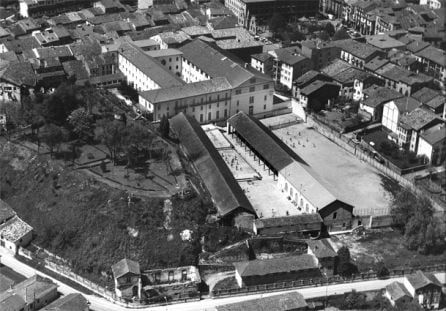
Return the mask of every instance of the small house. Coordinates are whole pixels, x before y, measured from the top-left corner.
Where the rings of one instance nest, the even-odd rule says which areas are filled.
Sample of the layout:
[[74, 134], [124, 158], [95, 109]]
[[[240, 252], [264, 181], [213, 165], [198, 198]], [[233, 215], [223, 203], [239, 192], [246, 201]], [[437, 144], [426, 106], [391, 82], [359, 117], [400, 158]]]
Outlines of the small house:
[[114, 276], [115, 286], [115, 291], [117, 296], [121, 298], [125, 298], [130, 299], [134, 297], [141, 298], [141, 273], [139, 263], [125, 258], [120, 261], [112, 266], [112, 271]]

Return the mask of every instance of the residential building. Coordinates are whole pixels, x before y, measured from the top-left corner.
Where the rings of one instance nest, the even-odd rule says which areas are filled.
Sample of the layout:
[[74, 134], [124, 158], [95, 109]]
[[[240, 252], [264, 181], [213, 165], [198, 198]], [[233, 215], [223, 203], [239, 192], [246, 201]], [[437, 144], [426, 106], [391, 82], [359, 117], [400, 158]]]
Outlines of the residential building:
[[445, 122], [429, 110], [419, 107], [408, 113], [401, 116], [399, 120], [399, 124], [397, 129], [398, 133], [398, 144], [403, 147], [413, 152], [417, 152], [418, 144], [420, 135], [426, 130], [436, 125]]
[[[213, 203], [217, 210], [217, 214], [222, 222], [240, 227], [242, 225], [238, 222], [245, 214], [254, 215], [254, 209], [226, 164], [214, 147], [208, 137], [194, 117], [187, 116], [182, 112], [170, 119], [170, 124], [174, 134], [178, 137], [184, 154], [191, 160], [200, 176], [204, 186], [211, 195]], [[249, 228], [244, 228], [252, 231], [252, 222]]]
[[423, 155], [427, 157], [432, 165], [436, 166], [443, 165], [445, 161], [446, 157], [446, 128], [444, 122], [428, 129], [421, 133], [419, 140], [418, 145], [417, 155]]
[[93, 7], [101, 10], [106, 14], [117, 13], [126, 11], [124, 5], [118, 0], [100, 0], [93, 3]]
[[445, 52], [437, 47], [429, 46], [419, 51], [414, 54], [422, 65], [425, 73], [433, 77], [439, 81], [441, 85], [445, 86], [446, 76], [446, 61]]
[[251, 55], [251, 67], [256, 70], [264, 74], [271, 75], [272, 75], [273, 67], [273, 59], [274, 59], [272, 55], [266, 52], [265, 53], [255, 54]]
[[91, 7], [94, 0], [19, 0], [20, 15], [25, 18], [30, 17], [50, 16], [55, 15], [62, 13], [71, 11], [75, 11], [82, 8]]
[[234, 263], [235, 269], [235, 277], [240, 288], [247, 286], [275, 283], [287, 281], [320, 277], [321, 275], [318, 264], [318, 260], [315, 256], [307, 254], [262, 260], [256, 260]]
[[60, 298], [46, 306], [40, 311], [89, 311], [89, 303], [85, 297], [78, 293], [72, 293]]
[[394, 99], [403, 97], [403, 95], [397, 91], [381, 86], [373, 85], [368, 88], [364, 90], [364, 98], [360, 102], [359, 110], [359, 114], [367, 119], [371, 120], [373, 122], [377, 121], [381, 123], [383, 111], [384, 104]]
[[411, 295], [403, 284], [399, 282], [395, 281], [386, 286], [385, 291], [385, 296], [389, 301], [393, 307], [403, 307], [412, 301], [412, 297]]
[[36, 86], [37, 80], [34, 70], [32, 66], [29, 62], [22, 62], [18, 63], [6, 63], [2, 64], [3, 68], [0, 72], [0, 99], [5, 102], [13, 102], [19, 104], [24, 96], [28, 95], [30, 90], [32, 90]]
[[185, 32], [179, 31], [181, 32], [163, 32], [150, 38], [151, 39], [155, 41], [160, 47], [160, 49], [175, 48], [175, 49], [179, 48], [192, 40], [191, 39]]
[[304, 214], [293, 216], [280, 217], [270, 218], [259, 218], [255, 220], [254, 225], [254, 233], [261, 235], [268, 235], [301, 234], [305, 236], [308, 235], [316, 236], [319, 235], [322, 229], [322, 225], [323, 221], [319, 214], [316, 213], [312, 214]]
[[430, 273], [425, 273], [419, 270], [414, 274], [406, 276], [403, 283], [407, 290], [416, 301], [422, 306], [429, 309], [438, 308], [439, 306], [442, 290], [442, 285], [434, 275]]
[[442, 115], [446, 102], [446, 98], [442, 95], [441, 95], [439, 91], [431, 89], [427, 87], [424, 87], [412, 94], [412, 97], [421, 102], [425, 108], [430, 110], [436, 114]]
[[[392, 132], [397, 136], [398, 133], [398, 126], [400, 118], [404, 115], [412, 111], [421, 106], [421, 103], [414, 99], [410, 97], [400, 97], [402, 98], [395, 99], [391, 101], [384, 104], [383, 108], [382, 125], [388, 129]], [[396, 136], [395, 140], [399, 139]]]
[[273, 0], [225, 0], [225, 6], [231, 10], [234, 15], [238, 18], [238, 24], [243, 26], [256, 34], [258, 28], [265, 27], [274, 13], [280, 14], [284, 18], [287, 20], [298, 17], [306, 16], [307, 17], [316, 17], [319, 8], [318, 1], [312, 0], [305, 0], [299, 1], [285, 0], [281, 1]]
[[318, 259], [319, 264], [322, 269], [324, 269], [325, 275], [331, 275], [336, 274], [336, 264], [338, 256], [331, 243], [331, 239], [327, 239], [313, 240], [307, 240], [306, 242], [308, 246], [308, 254], [313, 255]]
[[112, 270], [114, 278], [116, 296], [120, 298], [131, 299], [134, 297], [141, 298], [141, 292], [142, 288], [141, 279], [141, 272], [140, 268], [139, 263], [125, 258], [120, 261], [112, 266]]
[[330, 63], [341, 56], [341, 49], [335, 45], [326, 42], [322, 42], [319, 40], [307, 40], [301, 42], [301, 53], [302, 55], [311, 59], [312, 63], [312, 67], [314, 70], [318, 70], [326, 66]]
[[28, 245], [33, 238], [33, 228], [21, 219], [16, 215], [0, 225], [0, 246], [4, 248], [10, 252], [14, 255], [18, 253], [19, 247]]
[[391, 51], [400, 50], [405, 50], [406, 44], [398, 40], [393, 38], [387, 34], [378, 34], [374, 35], [370, 35], [365, 37], [366, 39], [366, 43], [384, 52], [387, 54]]
[[158, 50], [146, 51], [146, 54], [154, 58], [160, 62], [164, 66], [179, 77], [181, 77], [182, 69], [182, 57], [183, 53], [176, 49], [160, 49]]
[[219, 306], [215, 308], [215, 311], [303, 311], [308, 310], [308, 305], [303, 297], [304, 296], [297, 292], [290, 292], [292, 293], [280, 294], [256, 299], [252, 299], [241, 302], [224, 305]]
[[338, 96], [341, 88], [338, 84], [331, 82], [319, 81], [317, 80], [308, 85], [300, 90], [300, 94], [298, 99], [300, 104], [304, 108], [309, 111], [313, 111], [317, 112], [326, 108], [330, 106]]
[[199, 287], [201, 280], [198, 269], [194, 266], [182, 266], [184, 267], [179, 267], [163, 269], [149, 270], [143, 272], [143, 278], [145, 281], [143, 285], [143, 292], [148, 299], [155, 299], [164, 298], [163, 294], [167, 296], [166, 298], [175, 297], [179, 296], [185, 299], [197, 297], [199, 294]]
[[378, 56], [385, 57], [385, 53], [374, 47], [365, 43], [363, 43], [350, 39], [340, 40], [331, 42], [332, 45], [337, 47], [341, 49], [340, 58], [345, 61], [352, 65], [361, 69], [363, 69], [366, 63]]
[[301, 89], [302, 89], [315, 81], [324, 81], [331, 82], [334, 80], [325, 74], [314, 70], [309, 71], [298, 78], [293, 82], [293, 87], [292, 91], [293, 97], [298, 98], [299, 98]]
[[0, 294], [0, 310], [10, 310], [19, 311], [24, 310], [28, 311], [41, 309], [53, 301], [58, 298], [57, 285], [50, 280], [37, 275], [36, 275], [17, 284], [5, 292]]

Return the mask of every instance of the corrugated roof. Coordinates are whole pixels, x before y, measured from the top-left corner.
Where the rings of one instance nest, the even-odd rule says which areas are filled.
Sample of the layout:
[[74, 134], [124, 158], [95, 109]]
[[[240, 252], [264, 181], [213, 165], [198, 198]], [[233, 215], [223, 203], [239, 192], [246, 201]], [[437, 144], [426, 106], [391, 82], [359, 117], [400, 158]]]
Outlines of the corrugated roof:
[[256, 260], [234, 263], [235, 268], [238, 272], [242, 278], [252, 276], [262, 276], [272, 274], [283, 273], [287, 273], [304, 270], [314, 269], [318, 269], [318, 262], [315, 256], [308, 254], [303, 254], [303, 255], [269, 259], [265, 260]]
[[162, 88], [184, 85], [186, 83], [182, 80], [172, 72], [167, 69], [160, 63], [155, 59], [151, 57], [135, 46], [129, 43], [123, 43], [119, 49], [119, 53], [125, 57], [129, 61], [156, 83]]
[[207, 136], [199, 124], [193, 117], [186, 116], [183, 112], [170, 119], [170, 125], [179, 137], [180, 142], [184, 147], [189, 155], [193, 160], [195, 166], [211, 196], [216, 207], [221, 216], [226, 216], [238, 208], [242, 208], [252, 214], [254, 211], [249, 201], [241, 188], [224, 161]]
[[139, 95], [148, 101], [153, 104], [158, 103], [191, 97], [202, 95], [210, 94], [218, 92], [227, 91], [231, 90], [232, 88], [226, 78], [220, 77], [214, 79], [196, 82], [174, 87], [168, 88], [163, 88], [159, 89], [140, 92]]

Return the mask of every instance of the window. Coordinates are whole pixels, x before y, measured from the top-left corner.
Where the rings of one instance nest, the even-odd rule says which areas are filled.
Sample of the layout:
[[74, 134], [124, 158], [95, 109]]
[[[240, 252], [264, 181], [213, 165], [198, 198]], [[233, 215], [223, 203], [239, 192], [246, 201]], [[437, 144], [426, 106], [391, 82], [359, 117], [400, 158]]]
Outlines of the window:
[[242, 93], [241, 89], [237, 89], [235, 92], [236, 95], [240, 95]]
[[305, 209], [305, 210], [308, 214], [309, 210], [309, 206], [307, 202]]
[[254, 96], [250, 96], [249, 99], [249, 103], [252, 104], [254, 103]]
[[253, 86], [249, 88], [249, 92], [254, 92], [255, 90], [255, 86]]
[[267, 99], [267, 95], [264, 95], [264, 101], [268, 100]]
[[174, 273], [173, 271], [169, 271], [168, 274], [168, 281], [171, 282], [173, 281]]
[[182, 281], [186, 281], [187, 279], [187, 270], [183, 269], [185, 270], [182, 270], [182, 278], [181, 276]]
[[200, 114], [200, 122], [203, 122], [203, 114]]
[[208, 115], [208, 120], [211, 120], [211, 112], [209, 112]]
[[216, 114], [216, 119], [219, 119], [219, 111], [217, 111]]
[[195, 112], [195, 107], [192, 107], [192, 112]]
[[333, 215], [333, 219], [336, 219], [337, 215], [337, 212], [334, 212]]
[[303, 207], [303, 199], [301, 198], [299, 206], [302, 207]]
[[253, 106], [249, 106], [249, 115], [253, 115]]
[[263, 87], [263, 89], [269, 89], [269, 84], [264, 84]]
[[225, 109], [224, 112], [224, 118], [227, 118], [227, 109]]
[[239, 106], [239, 100], [237, 100], [237, 106]]

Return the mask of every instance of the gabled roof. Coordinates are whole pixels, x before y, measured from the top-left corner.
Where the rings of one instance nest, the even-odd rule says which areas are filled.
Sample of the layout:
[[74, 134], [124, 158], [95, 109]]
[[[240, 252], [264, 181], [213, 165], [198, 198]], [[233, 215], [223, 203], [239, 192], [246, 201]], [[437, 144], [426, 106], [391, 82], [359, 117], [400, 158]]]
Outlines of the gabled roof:
[[408, 291], [404, 285], [402, 283], [398, 282], [395, 281], [386, 286], [386, 290], [387, 292], [390, 296], [393, 301], [397, 301], [402, 298], [405, 297], [411, 297], [410, 293]]
[[372, 77], [372, 74], [364, 71], [357, 68], [352, 68], [345, 69], [344, 71], [333, 76], [332, 75], [333, 79], [343, 84], [354, 83], [355, 80], [363, 81], [367, 79], [368, 78]]
[[159, 89], [140, 92], [139, 95], [148, 101], [153, 104], [180, 99], [202, 95], [212, 94], [213, 93], [232, 90], [232, 88], [228, 81], [222, 77], [191, 83], [180, 86], [176, 86], [168, 88], [163, 88]]
[[285, 48], [274, 50], [274, 52], [268, 52], [270, 53], [274, 53], [279, 61], [285, 63], [289, 65], [293, 65], [298, 63], [308, 58], [304, 57], [306, 56], [301, 55], [299, 50], [293, 47], [289, 48]]
[[307, 240], [306, 242], [308, 246], [316, 257], [319, 258], [328, 258], [337, 257], [337, 253], [336, 252], [333, 248], [328, 240], [329, 239], [322, 239], [320, 240]]
[[36, 85], [36, 76], [31, 63], [27, 62], [22, 62], [20, 63], [11, 63], [1, 76], [1, 78], [5, 80], [18, 86], [22, 86], [23, 85], [32, 87]]
[[403, 97], [393, 100], [399, 111], [402, 114], [410, 112], [421, 106], [421, 103], [413, 98], [411, 97]]
[[316, 224], [322, 224], [322, 219], [318, 213], [312, 214], [304, 214], [292, 216], [281, 217], [256, 219], [256, 224], [257, 228], [270, 228], [288, 226], [296, 226], [297, 230], [304, 229], [309, 225]]
[[424, 87], [419, 90], [411, 95], [414, 98], [424, 104], [428, 102], [436, 97], [440, 95], [440, 92], [427, 87]]
[[443, 286], [441, 284], [435, 276], [430, 273], [425, 273], [419, 270], [414, 274], [413, 274], [406, 276], [407, 281], [411, 284], [414, 289], [417, 290], [422, 288], [428, 285], [434, 285], [439, 287]]
[[189, 156], [193, 159], [194, 165], [208, 190], [218, 211], [221, 216], [225, 216], [239, 208], [251, 213], [255, 213], [249, 201], [228, 167], [199, 124], [193, 117], [187, 116], [183, 113], [179, 113], [170, 120], [170, 125], [179, 138], [180, 142], [186, 150]]
[[256, 299], [247, 300], [242, 302], [233, 303], [225, 305], [217, 306], [216, 309], [218, 311], [286, 311], [304, 308], [308, 306], [302, 294], [295, 292], [288, 293], [282, 294]]
[[9, 206], [9, 204], [4, 201], [0, 199], [0, 223], [1, 223], [11, 218], [16, 215], [15, 211]]
[[323, 68], [322, 67], [321, 72], [331, 77], [332, 76], [339, 74], [348, 69], [353, 67], [352, 65], [340, 59], [335, 59], [329, 64]]
[[129, 61], [156, 83], [161, 87], [159, 88], [164, 88], [176, 86], [180, 86], [186, 84], [181, 79], [172, 72], [167, 69], [158, 61], [152, 57], [151, 57], [135, 46], [129, 43], [123, 43], [119, 49], [119, 53], [125, 57]]
[[4, 239], [13, 243], [15, 243], [25, 236], [27, 234], [33, 230], [33, 228], [17, 216], [14, 216], [14, 217], [4, 223], [0, 225], [0, 234]]
[[378, 49], [370, 45], [356, 41], [352, 39], [346, 39], [344, 40], [339, 40], [331, 42], [331, 45], [336, 46], [349, 53], [361, 59], [366, 59], [370, 57], [374, 54], [379, 51]]
[[446, 140], [446, 128], [444, 123], [440, 124], [438, 124], [435, 126], [426, 130], [422, 133], [421, 132], [421, 137], [427, 142], [432, 145], [434, 145], [444, 140]]
[[421, 108], [417, 108], [407, 114], [400, 116], [400, 126], [406, 129], [412, 129], [418, 131], [422, 129], [431, 124], [436, 120], [440, 120], [432, 111], [425, 109]]
[[72, 293], [60, 298], [40, 310], [43, 311], [83, 311], [88, 309], [88, 303], [87, 299], [80, 294], [76, 293]]
[[19, 296], [19, 295], [7, 292], [2, 293], [4, 294], [0, 294], [0, 310], [13, 311], [19, 310], [23, 310], [25, 308], [26, 304], [22, 297]]
[[431, 108], [437, 109], [437, 108], [442, 106], [446, 104], [446, 97], [441, 95], [440, 95], [423, 104]]
[[112, 266], [112, 271], [115, 278], [118, 278], [123, 276], [128, 273], [134, 274], [136, 275], [140, 275], [141, 273], [140, 267], [138, 262], [125, 258], [120, 261]]
[[317, 80], [313, 82], [301, 89], [300, 93], [306, 96], [309, 96], [316, 92], [319, 92], [321, 88], [328, 86], [332, 86], [331, 87], [340, 89], [340, 87], [338, 84], [330, 82]]
[[13, 287], [12, 292], [20, 297], [28, 304], [33, 302], [37, 299], [41, 299], [50, 292], [57, 290], [57, 285], [50, 280], [37, 275], [34, 276], [29, 278]]
[[438, 48], [432, 46], [428, 46], [420, 51], [415, 53], [415, 55], [419, 56], [444, 67], [446, 64], [446, 52]]
[[304, 270], [314, 269], [318, 269], [318, 262], [315, 256], [308, 254], [303, 254], [303, 255], [269, 259], [263, 260], [256, 260], [234, 263], [235, 268], [241, 277], [259, 276], [263, 276], [273, 274], [282, 273], [286, 273]]

